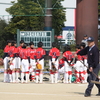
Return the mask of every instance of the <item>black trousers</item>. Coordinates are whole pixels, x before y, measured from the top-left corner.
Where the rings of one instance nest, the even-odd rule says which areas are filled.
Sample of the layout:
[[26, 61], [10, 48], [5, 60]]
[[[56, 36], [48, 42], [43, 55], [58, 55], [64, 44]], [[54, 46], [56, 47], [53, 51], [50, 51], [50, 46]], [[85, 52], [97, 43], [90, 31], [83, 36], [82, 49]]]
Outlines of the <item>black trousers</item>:
[[[94, 83], [91, 83], [91, 80], [98, 81], [100, 80], [91, 72], [90, 71], [88, 78], [87, 77], [88, 81], [87, 79], [88, 83], [88, 86], [86, 90], [85, 89], [85, 94], [91, 95], [91, 92], [94, 85]], [[99, 64], [97, 67], [93, 69], [93, 71], [97, 76], [99, 72]], [[100, 84], [95, 84], [98, 89], [98, 93], [100, 93]]]

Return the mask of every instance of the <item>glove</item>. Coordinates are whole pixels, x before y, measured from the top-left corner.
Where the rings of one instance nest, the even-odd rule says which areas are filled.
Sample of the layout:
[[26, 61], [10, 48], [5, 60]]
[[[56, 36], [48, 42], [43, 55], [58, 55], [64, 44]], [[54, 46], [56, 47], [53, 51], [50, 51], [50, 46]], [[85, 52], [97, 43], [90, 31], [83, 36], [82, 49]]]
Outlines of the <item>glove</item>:
[[42, 69], [42, 65], [38, 63], [36, 65], [37, 70], [38, 69]]

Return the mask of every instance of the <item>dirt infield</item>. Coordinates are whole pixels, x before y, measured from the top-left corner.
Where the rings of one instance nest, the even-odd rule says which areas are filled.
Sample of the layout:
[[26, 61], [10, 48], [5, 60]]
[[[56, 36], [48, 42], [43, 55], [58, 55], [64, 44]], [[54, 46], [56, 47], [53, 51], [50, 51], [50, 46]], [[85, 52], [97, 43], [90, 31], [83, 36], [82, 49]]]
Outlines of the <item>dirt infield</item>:
[[95, 87], [93, 88], [92, 95], [91, 97], [84, 97], [84, 92], [87, 86], [87, 84], [66, 84], [62, 83], [54, 84], [50, 84], [49, 82], [45, 82], [42, 84], [37, 84], [30, 82], [32, 83], [27, 84], [15, 83], [16, 84], [8, 83], [4, 83], [2, 82], [3, 78], [3, 74], [0, 74], [0, 100], [100, 100], [100, 96], [98, 97], [94, 95], [97, 93], [97, 88]]

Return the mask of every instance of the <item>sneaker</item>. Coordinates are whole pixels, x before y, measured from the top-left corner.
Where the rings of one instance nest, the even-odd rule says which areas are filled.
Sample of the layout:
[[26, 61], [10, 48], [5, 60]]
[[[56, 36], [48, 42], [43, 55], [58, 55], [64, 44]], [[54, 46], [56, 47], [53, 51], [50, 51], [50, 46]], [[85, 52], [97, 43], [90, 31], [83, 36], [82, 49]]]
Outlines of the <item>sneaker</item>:
[[92, 95], [88, 94], [84, 94], [85, 97], [90, 97]]
[[99, 93], [97, 94], [96, 95], [96, 96], [100, 96], [100, 93]]

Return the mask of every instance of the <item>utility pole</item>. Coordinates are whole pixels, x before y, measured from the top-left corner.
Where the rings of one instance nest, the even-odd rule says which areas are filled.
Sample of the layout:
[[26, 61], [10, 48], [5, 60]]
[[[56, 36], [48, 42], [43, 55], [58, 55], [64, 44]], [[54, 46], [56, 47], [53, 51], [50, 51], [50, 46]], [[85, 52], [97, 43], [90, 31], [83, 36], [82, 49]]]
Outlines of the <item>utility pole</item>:
[[52, 6], [52, 0], [45, 0], [45, 25], [44, 30], [47, 31], [51, 31], [52, 29], [52, 8], [51, 10]]

